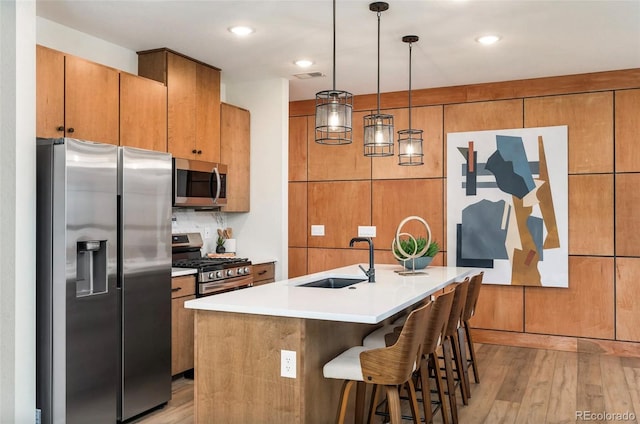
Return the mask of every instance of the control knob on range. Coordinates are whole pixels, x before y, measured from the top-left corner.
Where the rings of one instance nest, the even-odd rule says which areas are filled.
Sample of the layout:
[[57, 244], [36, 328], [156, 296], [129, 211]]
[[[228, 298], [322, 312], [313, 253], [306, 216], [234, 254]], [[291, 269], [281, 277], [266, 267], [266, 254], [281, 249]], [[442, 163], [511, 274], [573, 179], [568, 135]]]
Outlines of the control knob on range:
[[244, 273], [244, 272], [243, 268], [238, 268], [236, 272], [239, 275], [243, 275]]
[[244, 269], [244, 273], [247, 274], [251, 273], [250, 272], [250, 271], [249, 267], [245, 267]]
[[222, 278], [222, 272], [220, 271], [216, 271], [215, 274], [216, 278]]
[[226, 276], [231, 276], [233, 275], [233, 271], [230, 269], [226, 271]]

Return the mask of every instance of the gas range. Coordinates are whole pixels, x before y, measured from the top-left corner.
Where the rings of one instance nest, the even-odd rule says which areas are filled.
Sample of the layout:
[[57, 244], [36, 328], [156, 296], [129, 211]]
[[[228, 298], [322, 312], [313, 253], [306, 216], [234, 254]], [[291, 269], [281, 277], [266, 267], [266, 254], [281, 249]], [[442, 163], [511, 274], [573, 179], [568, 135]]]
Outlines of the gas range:
[[200, 282], [208, 282], [227, 279], [233, 277], [250, 275], [252, 271], [251, 262], [246, 258], [216, 258], [200, 257], [191, 259], [187, 258], [183, 259], [177, 259], [172, 262], [172, 267], [185, 268], [193, 268], [198, 270], [198, 278]]
[[201, 250], [203, 243], [200, 233], [182, 233], [172, 235], [172, 266], [179, 268], [192, 268], [197, 270], [196, 279], [196, 296], [200, 297], [232, 290], [253, 286], [252, 264], [247, 258], [227, 257], [201, 257]]

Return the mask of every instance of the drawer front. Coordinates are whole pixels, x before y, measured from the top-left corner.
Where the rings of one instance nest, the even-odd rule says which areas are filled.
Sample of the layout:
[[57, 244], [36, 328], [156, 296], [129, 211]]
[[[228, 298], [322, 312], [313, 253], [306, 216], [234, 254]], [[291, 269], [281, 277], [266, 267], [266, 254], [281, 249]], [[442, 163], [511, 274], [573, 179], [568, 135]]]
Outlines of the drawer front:
[[263, 264], [253, 265], [253, 271], [254, 285], [265, 280], [269, 282], [273, 282], [274, 278], [274, 274], [275, 268], [274, 263], [267, 263]]
[[174, 298], [191, 295], [195, 295], [195, 276], [191, 275], [186, 276], [174, 277], [172, 279], [172, 298]]

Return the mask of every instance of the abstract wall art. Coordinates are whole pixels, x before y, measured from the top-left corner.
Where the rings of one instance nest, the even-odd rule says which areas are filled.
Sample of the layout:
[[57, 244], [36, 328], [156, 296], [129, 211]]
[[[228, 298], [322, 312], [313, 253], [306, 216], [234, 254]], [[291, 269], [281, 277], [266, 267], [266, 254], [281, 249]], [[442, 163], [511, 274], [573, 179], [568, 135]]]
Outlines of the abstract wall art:
[[447, 260], [449, 266], [482, 268], [485, 272], [483, 282], [493, 284], [556, 287], [568, 287], [568, 126], [547, 127], [454, 133], [447, 134]]

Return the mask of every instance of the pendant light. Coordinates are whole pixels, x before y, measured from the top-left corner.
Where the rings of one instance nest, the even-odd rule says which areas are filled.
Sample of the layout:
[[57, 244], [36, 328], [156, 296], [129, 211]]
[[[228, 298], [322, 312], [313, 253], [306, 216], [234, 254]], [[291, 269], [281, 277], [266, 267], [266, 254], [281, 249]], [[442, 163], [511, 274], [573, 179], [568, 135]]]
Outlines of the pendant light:
[[346, 91], [336, 90], [336, 0], [333, 0], [333, 89], [323, 91], [316, 93], [315, 122], [315, 139], [316, 143], [333, 145], [348, 144], [352, 143], [352, 120], [353, 98], [352, 94]]
[[423, 165], [423, 145], [422, 130], [414, 129], [412, 127], [411, 98], [412, 54], [412, 44], [418, 41], [419, 37], [415, 35], [407, 35], [402, 38], [402, 41], [409, 44], [409, 89], [408, 93], [409, 101], [409, 106], [408, 110], [409, 116], [409, 128], [405, 130], [398, 130], [398, 144], [399, 148], [398, 159], [398, 164], [406, 166], [419, 165]]
[[371, 157], [393, 156], [394, 133], [393, 116], [380, 113], [380, 20], [381, 12], [388, 10], [389, 6], [387, 2], [374, 2], [369, 5], [369, 9], [377, 13], [378, 25], [378, 50], [377, 73], [377, 113], [365, 116], [364, 119], [364, 155]]

